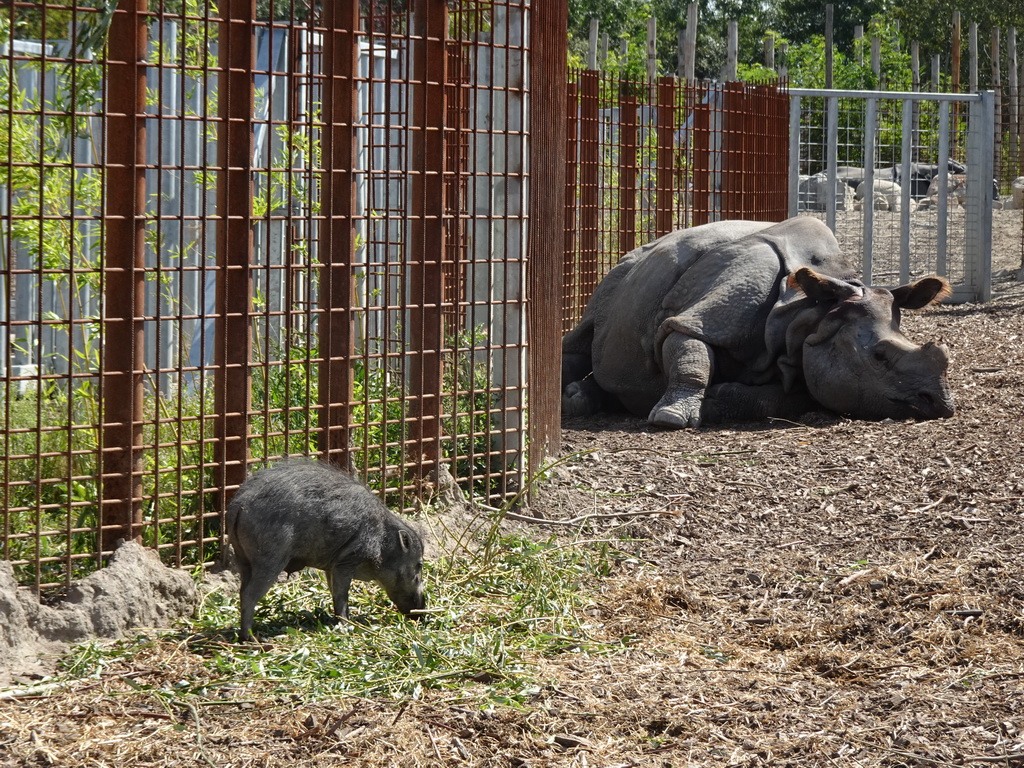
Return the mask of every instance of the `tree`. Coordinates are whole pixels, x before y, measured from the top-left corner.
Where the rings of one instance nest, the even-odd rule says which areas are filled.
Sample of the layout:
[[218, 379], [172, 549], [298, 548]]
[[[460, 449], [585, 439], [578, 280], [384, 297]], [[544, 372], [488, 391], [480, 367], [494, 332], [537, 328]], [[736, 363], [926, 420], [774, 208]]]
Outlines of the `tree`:
[[[953, 12], [960, 11], [962, 30], [961, 48], [963, 52], [961, 82], [966, 85], [969, 62], [967, 57], [968, 30], [970, 23], [977, 23], [979, 46], [983, 52], [989, 50], [992, 28], [998, 27], [1004, 30], [1014, 26], [1019, 32], [1024, 33], [1024, 2], [995, 2], [991, 0], [916, 0], [912, 4], [895, 0], [886, 0], [886, 16], [898, 25], [905, 40], [920, 42], [923, 65], [934, 53], [943, 56], [948, 72]], [[984, 87], [991, 82], [991, 67], [981, 66], [979, 70], [980, 85]], [[1006, 56], [1005, 41], [1000, 52]], [[982, 61], [986, 61], [989, 57], [982, 53]]]
[[[798, 45], [809, 41], [815, 35], [825, 35], [825, 4], [820, 0], [781, 0], [777, 6], [772, 29], [791, 42]], [[849, 56], [854, 53], [854, 37], [855, 27], [862, 24], [866, 30], [871, 19], [883, 15], [883, 0], [833, 0], [833, 40], [837, 49]]]

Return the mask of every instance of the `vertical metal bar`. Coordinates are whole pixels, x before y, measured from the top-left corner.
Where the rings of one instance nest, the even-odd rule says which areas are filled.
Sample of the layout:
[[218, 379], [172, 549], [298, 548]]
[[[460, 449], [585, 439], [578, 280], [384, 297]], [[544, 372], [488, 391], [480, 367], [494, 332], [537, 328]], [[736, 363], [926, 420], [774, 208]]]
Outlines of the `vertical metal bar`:
[[675, 115], [675, 80], [671, 77], [660, 77], [657, 82], [657, 111], [656, 140], [657, 144], [656, 173], [655, 228], [657, 237], [669, 233], [673, 228], [673, 209], [674, 175], [673, 170]]
[[948, 272], [948, 206], [949, 202], [948, 187], [949, 150], [950, 102], [942, 99], [939, 104], [938, 149], [937, 163], [939, 168], [936, 212], [937, 220], [936, 247], [936, 273], [942, 276], [946, 276]]
[[637, 139], [638, 103], [635, 94], [625, 92], [627, 88], [620, 88], [620, 98], [619, 155], [618, 159], [619, 171], [618, 197], [619, 215], [619, 232], [618, 249], [620, 254], [624, 254], [636, 248], [637, 150]]
[[145, 283], [146, 133], [146, 110], [147, 0], [125, 0], [114, 14], [109, 37], [107, 83], [106, 230], [106, 254], [104, 284], [105, 305], [102, 372], [103, 401], [101, 472], [103, 486], [100, 517], [102, 553], [112, 552], [118, 541], [136, 539], [142, 520], [141, 497], [144, 340]]
[[444, 204], [444, 124], [446, 113], [445, 91], [447, 58], [448, 9], [446, 0], [420, 0], [413, 9], [413, 88], [411, 122], [412, 177], [411, 214], [408, 260], [409, 265], [410, 331], [415, 352], [410, 365], [410, 385], [416, 411], [413, 427], [413, 460], [421, 477], [440, 460], [441, 453], [443, 312]]
[[530, 419], [529, 424], [529, 471], [531, 475], [540, 469], [545, 458], [556, 454], [560, 448], [561, 354], [561, 307], [545, 298], [560, 296], [561, 260], [558, 247], [565, 223], [565, 183], [546, 183], [553, 170], [565, 169], [566, 103], [565, 73], [567, 42], [567, 0], [547, 0], [530, 6], [530, 126], [530, 205], [528, 290]]
[[799, 194], [800, 156], [800, 131], [801, 99], [800, 95], [790, 95], [789, 102], [789, 170], [788, 214], [791, 218], [799, 213]]
[[902, 102], [901, 129], [901, 177], [900, 238], [900, 285], [909, 282], [910, 270], [910, 242], [911, 208], [910, 204], [911, 182], [912, 139], [913, 113], [913, 101], [909, 98], [904, 98]]
[[876, 164], [877, 109], [878, 103], [877, 98], [868, 98], [866, 103], [863, 153], [864, 161], [864, 175], [863, 184], [864, 196], [861, 201], [863, 209], [862, 262], [862, 278], [865, 284], [871, 285], [873, 277], [873, 243], [874, 221], [874, 171]]
[[248, 452], [248, 420], [251, 403], [250, 367], [252, 348], [250, 321], [251, 301], [253, 222], [253, 164], [254, 36], [255, 0], [225, 0], [221, 7], [224, 14], [219, 42], [218, 109], [218, 165], [216, 249], [218, 267], [215, 394], [218, 480], [221, 509], [225, 506], [230, 489], [245, 480]]
[[355, 200], [356, 136], [359, 10], [359, 0], [338, 0], [324, 5], [323, 72], [326, 79], [322, 91], [323, 134], [321, 152], [324, 174], [321, 186], [321, 212], [326, 218], [322, 226], [319, 246], [319, 308], [322, 313], [319, 322], [319, 346], [321, 358], [318, 395], [320, 403], [319, 448], [323, 458], [340, 466], [349, 466], [350, 405], [353, 394], [351, 358], [354, 349], [353, 304], [353, 263], [355, 240]]
[[836, 229], [836, 190], [838, 143], [838, 96], [827, 96], [827, 135], [826, 154], [827, 170], [826, 174], [827, 182], [826, 223], [834, 233]]
[[994, 130], [995, 92], [988, 90], [979, 92], [977, 99], [971, 101], [969, 107], [969, 125], [967, 165], [969, 169], [967, 184], [967, 208], [965, 218], [965, 247], [971, 282], [975, 290], [974, 300], [985, 302], [991, 299], [991, 266], [992, 220], [991, 185], [994, 169], [993, 155], [991, 151], [991, 137]]

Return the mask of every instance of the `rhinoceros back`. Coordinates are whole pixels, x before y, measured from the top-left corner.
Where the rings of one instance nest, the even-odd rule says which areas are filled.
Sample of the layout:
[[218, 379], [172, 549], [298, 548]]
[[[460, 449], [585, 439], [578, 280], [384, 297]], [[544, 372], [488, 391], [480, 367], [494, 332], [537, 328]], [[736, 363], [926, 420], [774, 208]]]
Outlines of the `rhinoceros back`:
[[634, 412], [642, 412], [653, 404], [652, 397], [660, 385], [661, 375], [655, 352], [658, 328], [664, 315], [663, 303], [668, 293], [703, 255], [731, 241], [742, 238], [770, 227], [772, 223], [744, 221], [724, 221], [668, 234], [627, 254], [594, 294], [581, 324], [593, 322], [593, 370], [598, 383], [607, 391], [616, 395], [625, 407]]

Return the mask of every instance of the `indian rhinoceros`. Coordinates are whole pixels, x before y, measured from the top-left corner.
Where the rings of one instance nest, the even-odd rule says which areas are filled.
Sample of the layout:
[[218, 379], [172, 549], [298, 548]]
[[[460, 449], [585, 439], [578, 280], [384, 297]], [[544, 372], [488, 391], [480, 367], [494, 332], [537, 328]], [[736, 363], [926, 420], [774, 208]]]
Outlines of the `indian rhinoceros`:
[[891, 290], [862, 284], [827, 226], [813, 217], [797, 217], [778, 224], [728, 220], [670, 233], [625, 255], [598, 285], [577, 327], [563, 337], [563, 414], [586, 415], [617, 404], [657, 425], [673, 428], [772, 417], [796, 418], [810, 410], [825, 409], [860, 419], [948, 418], [955, 410], [946, 378], [948, 355], [940, 344], [914, 345], [900, 331], [900, 309], [918, 309], [947, 296], [950, 285], [942, 278], [928, 277]]

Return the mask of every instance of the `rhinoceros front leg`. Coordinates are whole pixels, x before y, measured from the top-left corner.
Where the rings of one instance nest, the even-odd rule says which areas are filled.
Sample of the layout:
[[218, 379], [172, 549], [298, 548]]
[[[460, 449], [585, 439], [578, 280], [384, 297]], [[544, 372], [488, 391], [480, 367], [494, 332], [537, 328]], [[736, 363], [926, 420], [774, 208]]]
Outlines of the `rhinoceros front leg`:
[[779, 418], [787, 420], [797, 420], [810, 411], [819, 410], [819, 406], [802, 387], [787, 391], [782, 384], [748, 385], [735, 382], [713, 385], [707, 390], [702, 409], [702, 421], [706, 424], [717, 424], [741, 421], [750, 421], [768, 418]]
[[662, 397], [649, 414], [648, 421], [653, 424], [669, 428], [698, 427], [701, 423], [701, 409], [705, 392], [711, 377], [712, 369], [711, 353], [708, 345], [701, 341], [678, 332], [670, 332], [663, 342], [661, 351], [662, 365], [667, 381], [667, 387]]

